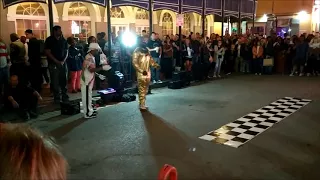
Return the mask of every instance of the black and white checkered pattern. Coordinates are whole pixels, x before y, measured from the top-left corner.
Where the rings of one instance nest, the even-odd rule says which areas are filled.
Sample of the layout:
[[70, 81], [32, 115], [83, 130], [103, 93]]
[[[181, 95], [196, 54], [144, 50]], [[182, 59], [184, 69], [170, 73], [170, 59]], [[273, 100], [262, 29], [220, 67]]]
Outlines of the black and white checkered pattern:
[[304, 106], [311, 102], [311, 100], [288, 97], [284, 97], [264, 107], [246, 115], [238, 119], [231, 123], [227, 124], [216, 130], [210, 132], [203, 136], [199, 137], [199, 138], [204, 140], [211, 141], [222, 144], [237, 148], [249, 141], [275, 124], [279, 122], [285, 118], [289, 116]]

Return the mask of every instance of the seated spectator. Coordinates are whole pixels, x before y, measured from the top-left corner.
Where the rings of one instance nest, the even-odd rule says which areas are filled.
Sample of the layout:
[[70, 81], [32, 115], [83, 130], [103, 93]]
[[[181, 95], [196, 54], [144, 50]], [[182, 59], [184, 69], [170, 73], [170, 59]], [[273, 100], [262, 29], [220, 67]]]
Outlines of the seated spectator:
[[70, 45], [69, 50], [68, 57], [66, 61], [67, 63], [68, 69], [70, 73], [71, 78], [70, 89], [72, 93], [76, 93], [81, 91], [80, 82], [81, 73], [83, 60], [83, 55], [80, 50], [75, 47], [76, 43], [73, 37], [69, 37], [67, 40], [68, 44]]
[[9, 109], [18, 110], [18, 114], [22, 116], [25, 120], [29, 120], [31, 116], [31, 118], [36, 118], [37, 116], [37, 104], [40, 99], [41, 102], [42, 98], [41, 96], [38, 92], [26, 85], [19, 83], [18, 76], [14, 75], [10, 77], [10, 84], [5, 91], [6, 102], [5, 103], [5, 107]]
[[28, 126], [21, 124], [0, 124], [0, 172], [0, 179], [3, 180], [67, 180], [67, 162], [60, 152], [57, 145], [52, 139], [45, 136], [36, 130]]

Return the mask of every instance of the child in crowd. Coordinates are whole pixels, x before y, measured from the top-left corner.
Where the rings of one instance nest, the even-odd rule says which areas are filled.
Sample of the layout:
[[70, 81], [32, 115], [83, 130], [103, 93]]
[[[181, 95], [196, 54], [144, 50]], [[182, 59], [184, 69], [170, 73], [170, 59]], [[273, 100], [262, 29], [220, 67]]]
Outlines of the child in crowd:
[[80, 82], [81, 72], [83, 60], [83, 56], [82, 51], [75, 47], [76, 46], [76, 42], [74, 38], [73, 37], [69, 37], [67, 40], [68, 44], [70, 45], [69, 50], [68, 57], [66, 61], [67, 63], [68, 69], [70, 73], [71, 82], [70, 85], [70, 90], [72, 93], [76, 93], [81, 91]]

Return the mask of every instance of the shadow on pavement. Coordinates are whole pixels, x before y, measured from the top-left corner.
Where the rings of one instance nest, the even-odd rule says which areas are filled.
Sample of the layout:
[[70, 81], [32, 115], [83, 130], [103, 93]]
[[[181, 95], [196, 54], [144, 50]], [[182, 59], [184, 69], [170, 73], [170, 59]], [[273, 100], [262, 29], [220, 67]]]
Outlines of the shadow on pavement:
[[142, 111], [141, 113], [144, 120], [145, 127], [148, 134], [149, 141], [151, 152], [157, 164], [159, 171], [163, 166], [165, 164], [170, 164], [176, 167], [179, 175], [179, 179], [213, 179], [210, 177], [220, 177], [216, 173], [212, 172], [206, 164], [196, 152], [196, 147], [192, 147], [193, 140], [188, 137], [182, 132], [165, 122], [165, 120], [158, 116], [148, 111]]
[[75, 128], [79, 126], [83, 123], [87, 121], [89, 119], [81, 118], [66, 124], [53, 130], [48, 133], [50, 135], [57, 139], [58, 139], [64, 136], [70, 132]]

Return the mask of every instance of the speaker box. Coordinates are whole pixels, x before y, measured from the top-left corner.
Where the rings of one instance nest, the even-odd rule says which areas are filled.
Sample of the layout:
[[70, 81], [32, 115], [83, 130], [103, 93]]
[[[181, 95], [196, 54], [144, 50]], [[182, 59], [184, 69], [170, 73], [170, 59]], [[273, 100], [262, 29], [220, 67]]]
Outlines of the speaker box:
[[116, 97], [117, 93], [117, 91], [115, 89], [111, 88], [106, 88], [108, 89], [98, 91], [98, 93], [100, 96], [103, 103], [106, 104], [112, 102], [115, 97]]
[[185, 81], [179, 80], [177, 81], [170, 81], [168, 85], [168, 88], [171, 89], [180, 89], [185, 86], [184, 83], [185, 85]]
[[61, 110], [61, 114], [64, 115], [72, 115], [79, 114], [80, 112], [80, 102], [72, 101], [68, 102], [61, 102], [60, 104]]
[[113, 74], [112, 72], [108, 78], [108, 84], [109, 88], [113, 88], [114, 89], [119, 93], [123, 91], [124, 89], [125, 81], [124, 76], [121, 72], [117, 71], [116, 70]]
[[172, 79], [172, 81], [186, 80], [187, 78], [187, 72], [185, 71], [176, 71], [178, 72], [173, 72]]

